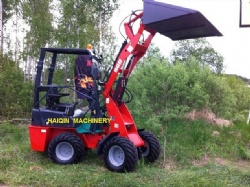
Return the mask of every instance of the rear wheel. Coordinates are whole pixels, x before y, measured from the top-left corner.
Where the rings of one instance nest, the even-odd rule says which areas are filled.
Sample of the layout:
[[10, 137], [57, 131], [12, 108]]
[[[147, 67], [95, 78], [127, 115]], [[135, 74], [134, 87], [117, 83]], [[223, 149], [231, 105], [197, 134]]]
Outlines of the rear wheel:
[[158, 139], [157, 140], [156, 136], [149, 132], [145, 131], [140, 131], [142, 132], [139, 132], [140, 137], [144, 140], [146, 146], [140, 147], [140, 153], [139, 151], [140, 157], [145, 158], [145, 160], [149, 162], [153, 162], [158, 159], [158, 158], [160, 154], [160, 145]]
[[108, 141], [103, 148], [104, 160], [106, 166], [109, 170], [119, 172], [128, 172], [133, 171], [136, 167], [138, 159], [138, 155], [137, 150], [134, 144], [128, 139], [122, 137], [116, 136]]
[[74, 134], [72, 133], [62, 133], [60, 134], [54, 138], [52, 140], [49, 144], [48, 151], [48, 155], [51, 160], [56, 163], [66, 165], [64, 164], [69, 164], [78, 163], [82, 158], [84, 154], [84, 147], [82, 142], [80, 138]]

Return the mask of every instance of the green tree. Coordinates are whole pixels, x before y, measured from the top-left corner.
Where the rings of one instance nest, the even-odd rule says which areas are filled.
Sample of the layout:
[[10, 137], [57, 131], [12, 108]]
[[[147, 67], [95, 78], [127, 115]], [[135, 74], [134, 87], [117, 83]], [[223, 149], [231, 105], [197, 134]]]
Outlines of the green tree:
[[105, 32], [109, 29], [107, 26], [112, 15], [114, 10], [118, 7], [117, 0], [99, 0], [89, 1], [85, 0], [81, 1], [66, 0], [62, 0], [59, 4], [59, 11], [61, 16], [57, 19], [58, 27], [56, 34], [57, 45], [65, 47], [78, 48], [85, 48], [86, 44], [90, 43], [94, 45], [98, 43], [100, 39], [99, 25], [101, 20], [102, 26], [103, 31], [104, 29], [103, 39], [111, 33]]
[[151, 44], [148, 49], [146, 54], [145, 54], [143, 58], [142, 56], [142, 60], [141, 60], [143, 64], [146, 63], [150, 63], [152, 61], [156, 61], [154, 60], [161, 62], [159, 63], [164, 63], [168, 61], [168, 59], [162, 55], [159, 48], [154, 45], [156, 44], [152, 43]]
[[241, 87], [238, 89], [239, 93], [230, 86], [225, 78], [225, 77], [215, 74], [207, 67], [204, 68], [194, 56], [188, 59], [187, 64], [180, 63], [172, 64], [156, 58], [138, 67], [134, 74], [132, 74], [128, 85], [134, 95], [134, 101], [128, 105], [135, 115], [144, 116], [148, 119], [153, 116], [161, 120], [166, 120], [183, 117], [187, 112], [196, 109], [203, 109], [205, 108], [211, 110], [219, 116], [234, 120], [238, 118], [237, 116], [239, 112], [248, 108], [246, 103], [241, 109], [240, 105], [244, 102], [249, 103], [249, 99], [245, 99], [241, 96], [244, 92], [242, 91], [247, 87]]
[[[13, 50], [12, 48], [14, 47], [9, 47], [10, 43], [13, 43], [9, 35], [10, 33], [6, 27], [8, 22], [12, 21], [13, 25], [13, 27], [11, 30], [11, 32], [16, 32], [17, 34], [17, 20], [19, 19], [21, 11], [20, 6], [20, 0], [2, 0], [0, 4], [1, 4], [1, 20], [0, 31], [1, 29], [0, 38], [0, 42], [1, 52], [3, 52], [3, 44], [7, 44], [5, 45], [8, 46], [8, 49], [4, 50], [7, 51], [10, 55], [14, 51], [15, 56], [17, 56], [16, 51], [17, 53], [17, 46], [18, 42], [16, 41], [15, 49]], [[15, 17], [15, 19], [12, 18]], [[14, 27], [15, 24], [15, 29]], [[13, 41], [13, 38], [12, 39]]]
[[[114, 35], [108, 25], [113, 12], [118, 6], [117, 0], [99, 0], [91, 1], [83, 0], [85, 1], [62, 0], [59, 4], [59, 11], [61, 16], [56, 19], [57, 24], [58, 23], [55, 35], [56, 46], [62, 47], [75, 48], [85, 48], [88, 43], [92, 44], [97, 49], [101, 38], [105, 48], [101, 50], [104, 52], [103, 56], [106, 57], [105, 60], [112, 61], [111, 54], [114, 54], [114, 46], [111, 44], [114, 43]], [[65, 74], [66, 78], [73, 78], [74, 57], [66, 58], [62, 57], [61, 61], [64, 62], [57, 65], [57, 69], [63, 69]], [[99, 27], [101, 22], [101, 28]], [[102, 32], [99, 30], [102, 29]], [[64, 81], [65, 84], [65, 78]]]
[[23, 18], [25, 22], [29, 27], [29, 28], [26, 34], [26, 42], [25, 44], [26, 54], [35, 57], [33, 56], [38, 56], [40, 47], [45, 47], [46, 44], [51, 45], [53, 42], [53, 33], [54, 29], [52, 25], [52, 22], [53, 16], [51, 12], [51, 4], [52, 0], [26, 0], [22, 2]]
[[25, 37], [24, 44], [23, 54], [22, 54], [26, 69], [24, 70], [28, 75], [28, 79], [33, 76], [30, 76], [30, 72], [35, 72], [35, 68], [36, 66], [37, 60], [41, 47], [49, 46], [53, 44], [54, 40], [54, 28], [52, 24], [53, 17], [52, 12], [52, 5], [51, 7], [52, 0], [26, 0], [21, 2], [23, 19], [27, 25]]
[[3, 21], [3, 25], [6, 24], [7, 21], [15, 14], [16, 8], [20, 2], [20, 0], [2, 0], [2, 4], [3, 16], [2, 14]]
[[235, 98], [234, 102], [236, 103], [234, 108], [232, 108], [232, 112], [235, 114], [233, 120], [245, 121], [246, 118], [248, 114], [250, 107], [250, 89], [248, 85], [240, 78], [234, 75], [225, 75], [224, 78], [227, 83], [230, 87]]
[[2, 55], [3, 45], [3, 5], [1, 0], [0, 2], [0, 52]]
[[159, 59], [153, 59], [150, 63], [146, 63], [138, 67], [137, 71], [132, 75], [129, 83], [129, 87], [134, 94], [135, 102], [130, 104], [133, 111], [137, 114], [146, 116], [150, 114], [154, 114], [162, 116], [166, 119], [174, 118], [183, 116], [186, 112], [193, 108], [201, 108], [208, 103], [208, 95], [204, 91], [203, 86], [203, 82], [198, 80], [203, 76], [209, 74], [209, 70], [205, 69], [199, 67], [199, 65], [196, 60], [190, 66], [186, 66], [180, 63], [175, 65], [170, 64], [167, 61], [163, 62]]
[[199, 61], [202, 66], [209, 66], [214, 72], [218, 73], [222, 73], [223, 69], [223, 56], [217, 52], [205, 38], [198, 38], [200, 39], [181, 40], [177, 42], [175, 48], [171, 53], [170, 58], [172, 63], [176, 63], [178, 61], [184, 63], [192, 56], [193, 56]]
[[16, 63], [6, 56], [0, 56], [0, 96], [1, 94], [0, 101], [0, 116], [9, 117], [21, 117], [28, 116], [30, 113], [32, 105], [33, 95], [33, 88], [32, 83], [28, 82], [23, 83], [23, 74], [21, 70], [17, 67]]
[[208, 103], [208, 109], [209, 109], [214, 112], [217, 116], [223, 117], [229, 119], [233, 119], [235, 115], [235, 113], [233, 113], [233, 109], [235, 108], [237, 103], [236, 102], [235, 96], [224, 78], [220, 76], [212, 74], [205, 79], [204, 82], [205, 83], [204, 88], [205, 93], [208, 94], [209, 98]]

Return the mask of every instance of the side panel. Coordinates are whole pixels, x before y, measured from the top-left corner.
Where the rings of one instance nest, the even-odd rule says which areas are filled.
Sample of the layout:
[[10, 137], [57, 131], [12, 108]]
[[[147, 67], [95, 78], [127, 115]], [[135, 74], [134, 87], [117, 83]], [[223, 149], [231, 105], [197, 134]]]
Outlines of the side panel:
[[52, 127], [40, 126], [36, 126], [30, 125], [29, 128], [30, 139], [30, 143], [32, 150], [37, 151], [43, 152], [46, 151], [49, 143], [55, 136], [64, 132], [71, 132], [77, 135], [83, 141], [83, 145], [88, 148], [97, 148], [98, 144], [98, 142], [104, 137], [100, 134], [79, 134], [77, 133], [75, 128], [62, 128]]
[[48, 141], [49, 135], [48, 135], [50, 132], [50, 128], [46, 127], [31, 126], [30, 124], [29, 129], [30, 139], [30, 143], [32, 150], [44, 152], [46, 148], [46, 144]]
[[37, 109], [33, 109], [32, 112], [32, 120], [31, 125], [37, 126], [36, 125], [40, 126], [44, 126], [47, 127], [47, 123], [53, 126], [62, 127], [60, 126], [67, 127], [74, 127], [74, 125], [73, 120], [71, 116], [66, 116], [64, 111], [51, 110], [44, 108], [41, 108]]

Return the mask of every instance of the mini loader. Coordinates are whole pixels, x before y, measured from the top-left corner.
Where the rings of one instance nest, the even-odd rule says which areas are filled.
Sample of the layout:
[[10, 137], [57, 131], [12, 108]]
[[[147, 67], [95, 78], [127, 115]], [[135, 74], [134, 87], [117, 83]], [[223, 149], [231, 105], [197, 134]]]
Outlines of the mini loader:
[[[202, 37], [215, 36], [221, 36], [221, 33], [198, 11], [181, 7], [150, 0], [144, 0], [144, 10], [140, 12], [133, 12], [130, 16], [128, 21], [124, 23], [125, 32], [127, 37], [121, 47], [116, 59], [113, 64], [112, 68], [107, 72], [104, 78], [100, 78], [100, 70], [101, 58], [86, 49], [50, 48], [41, 48], [39, 60], [37, 66], [37, 72], [35, 81], [34, 98], [34, 106], [32, 110], [32, 119], [29, 129], [30, 141], [32, 150], [42, 152], [47, 152], [50, 159], [54, 162], [60, 164], [69, 164], [78, 163], [82, 158], [87, 149], [96, 149], [97, 155], [102, 154], [107, 168], [112, 171], [119, 172], [129, 172], [135, 170], [138, 159], [143, 158], [149, 162], [153, 162], [158, 159], [160, 152], [160, 145], [156, 136], [142, 129], [138, 129], [132, 116], [125, 103], [132, 101], [132, 94], [127, 88], [128, 80], [135, 66], [140, 59], [146, 52], [153, 38], [157, 32], [174, 40], [178, 40]], [[66, 85], [61, 86], [53, 84], [53, 76], [58, 56], [62, 54], [76, 55], [74, 85], [70, 86]], [[77, 99], [86, 100], [88, 104], [88, 110], [83, 111], [77, 108], [77, 102], [63, 102], [63, 98], [69, 97], [69, 92], [75, 92]], [[44, 65], [44, 61], [47, 54], [52, 55], [51, 62], [48, 69], [48, 79], [46, 85], [41, 85], [41, 77]], [[139, 22], [139, 27], [137, 31], [134, 31], [133, 26], [134, 22]]]

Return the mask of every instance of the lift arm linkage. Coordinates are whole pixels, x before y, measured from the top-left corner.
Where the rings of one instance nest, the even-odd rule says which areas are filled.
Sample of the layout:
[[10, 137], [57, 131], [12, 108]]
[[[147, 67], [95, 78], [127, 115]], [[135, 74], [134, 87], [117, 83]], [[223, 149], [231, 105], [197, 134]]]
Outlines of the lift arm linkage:
[[[140, 23], [139, 28], [135, 34], [132, 27], [132, 26], [137, 20], [142, 18], [143, 14], [143, 11], [128, 22], [124, 23], [125, 31], [128, 38], [128, 43], [124, 46], [117, 59], [111, 71], [109, 78], [104, 87], [103, 95], [106, 99], [108, 95], [112, 97], [114, 93], [112, 89], [112, 87], [119, 73], [122, 73], [123, 80], [127, 79], [130, 75], [135, 66], [140, 59], [142, 57], [143, 57], [147, 50], [156, 32], [152, 30], [147, 27], [141, 22]], [[147, 32], [147, 35], [143, 42], [139, 42], [143, 35], [144, 37], [145, 32]], [[132, 56], [132, 60], [127, 64], [125, 64], [127, 58]]]

